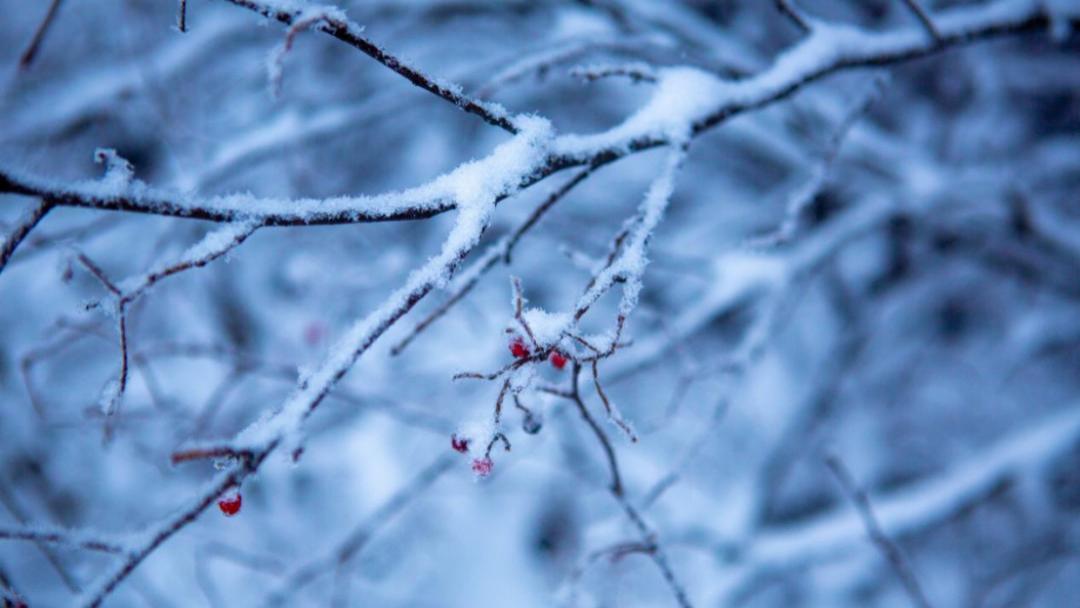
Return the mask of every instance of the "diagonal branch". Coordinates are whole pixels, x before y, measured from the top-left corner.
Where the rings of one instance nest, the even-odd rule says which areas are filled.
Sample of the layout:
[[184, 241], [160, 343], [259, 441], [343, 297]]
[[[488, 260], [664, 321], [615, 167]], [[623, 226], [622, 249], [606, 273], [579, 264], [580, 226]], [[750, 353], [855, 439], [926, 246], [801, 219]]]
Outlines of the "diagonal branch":
[[19, 64], [19, 68], [24, 70], [28, 68], [35, 58], [46, 35], [51, 26], [54, 21], [63, 0], [52, 0], [48, 8], [45, 15], [40, 23], [33, 36], [31, 41], [20, 57]]
[[935, 41], [940, 42], [942, 37], [926, 9], [922, 5], [921, 0], [902, 0], [909, 11], [913, 13], [929, 36]]
[[921, 608], [930, 608], [931, 606], [908, 561], [897, 545], [884, 532], [878, 522], [867, 494], [858, 484], [849, 470], [837, 456], [831, 454], [825, 457], [825, 463], [835, 477], [844, 492], [854, 504], [870, 539], [879, 549], [894, 570], [915, 605]]
[[466, 112], [478, 116], [488, 123], [515, 135], [520, 130], [501, 107], [476, 100], [462, 93], [459, 85], [442, 82], [429, 76], [395, 56], [362, 35], [362, 28], [346, 18], [342, 10], [323, 7], [300, 9], [292, 9], [263, 0], [226, 0], [233, 4], [243, 7], [290, 26], [296, 22], [311, 19], [310, 12], [317, 13], [316, 19], [321, 22], [316, 28], [357, 49], [417, 86], [451, 103]]
[[16, 222], [14, 229], [0, 245], [0, 274], [4, 269], [19, 245], [37, 225], [52, 208], [52, 204], [42, 201]]

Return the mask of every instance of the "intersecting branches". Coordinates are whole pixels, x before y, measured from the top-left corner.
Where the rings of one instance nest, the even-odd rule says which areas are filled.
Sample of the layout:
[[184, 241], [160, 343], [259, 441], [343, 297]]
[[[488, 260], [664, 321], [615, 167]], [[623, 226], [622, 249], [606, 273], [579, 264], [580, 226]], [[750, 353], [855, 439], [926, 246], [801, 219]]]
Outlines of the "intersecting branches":
[[[813, 81], [838, 71], [905, 60], [973, 39], [1043, 27], [1049, 20], [1048, 10], [1033, 3], [1000, 3], [941, 14], [930, 38], [913, 29], [877, 35], [841, 26], [819, 25], [769, 69], [739, 81], [726, 81], [699, 70], [684, 68], [650, 70], [647, 75], [656, 85], [651, 102], [607, 133], [542, 137], [525, 159], [506, 170], [501, 153], [461, 167], [461, 172], [411, 190], [378, 197], [347, 197], [293, 201], [248, 197], [200, 197], [154, 189], [126, 178], [117, 183], [59, 183], [0, 169], [0, 191], [39, 198], [40, 204], [4, 246], [8, 256], [51, 206], [66, 205], [228, 221], [221, 234], [234, 236], [221, 246], [233, 248], [257, 227], [268, 225], [299, 225], [427, 218], [454, 209], [461, 215], [438, 256], [415, 273], [379, 307], [357, 322], [312, 372], [302, 374], [297, 387], [277, 411], [229, 443], [177, 452], [177, 462], [217, 457], [229, 461], [229, 470], [159, 527], [87, 599], [96, 606], [157, 547], [198, 516], [219, 495], [245, 481], [275, 449], [297, 454], [302, 423], [372, 344], [430, 291], [443, 287], [483, 234], [498, 202], [565, 168], [587, 167], [569, 182], [571, 187], [601, 165], [643, 150], [663, 146], [684, 147], [689, 140], [732, 116], [772, 104]], [[515, 282], [515, 321], [527, 353], [499, 371], [479, 377], [504, 381], [496, 405], [496, 425], [507, 398], [522, 412], [530, 413], [511, 381], [516, 371], [559, 354], [573, 364], [572, 390], [547, 391], [574, 401], [606, 452], [612, 477], [611, 490], [643, 538], [631, 546], [654, 559], [684, 605], [689, 604], [671, 574], [654, 535], [626, 499], [613, 448], [585, 406], [579, 388], [580, 376], [589, 367], [597, 394], [611, 418], [626, 432], [630, 432], [600, 384], [598, 365], [626, 345], [621, 336], [639, 293], [647, 243], [670, 200], [671, 179], [656, 182], [638, 214], [615, 237], [611, 252], [590, 279], [580, 300], [555, 322], [538, 325], [524, 305], [521, 285]], [[358, 35], [360, 30], [328, 8], [317, 13], [279, 8], [283, 3], [231, 0], [289, 25], [288, 41], [306, 24], [352, 44], [419, 86], [511, 132], [526, 130], [521, 123], [462, 96], [453, 88], [415, 71]], [[85, 254], [77, 259], [119, 303], [122, 361], [118, 394], [122, 393], [127, 373], [127, 343], [124, 307], [160, 279], [214, 259], [193, 255], [191, 260], [151, 272], [134, 282], [115, 282]], [[624, 287], [613, 334], [598, 338], [581, 335], [575, 326], [604, 294], [620, 285]], [[478, 261], [476, 277], [509, 257], [513, 245], [564, 192], [544, 203], [508, 240]], [[496, 428], [485, 453], [510, 441]], [[467, 280], [439, 315], [476, 284]], [[1065, 19], [1076, 21], [1076, 13], [1065, 13]]]
[[[130, 278], [119, 284], [113, 282], [100, 267], [83, 253], [77, 254], [76, 260], [98, 280], [115, 299], [114, 308], [118, 322], [119, 345], [121, 357], [120, 368], [117, 380], [108, 386], [102, 398], [102, 409], [108, 419], [113, 415], [127, 387], [129, 371], [128, 334], [128, 307], [160, 280], [194, 268], [202, 267], [219, 258], [241, 244], [260, 226], [254, 222], [240, 222], [219, 227], [209, 233], [198, 243], [185, 251], [174, 261], [160, 265], [143, 275]], [[106, 425], [107, 434], [110, 427]], [[100, 302], [92, 306], [100, 306]]]
[[516, 245], [528, 231], [538, 223], [542, 216], [573, 189], [593, 173], [594, 167], [588, 167], [577, 172], [573, 177], [552, 193], [509, 235], [491, 246], [474, 262], [457, 276], [450, 289], [450, 295], [445, 301], [426, 316], [404, 337], [392, 347], [391, 354], [398, 355], [423, 331], [448, 312], [452, 307], [463, 299], [479, 282], [483, 276], [500, 262], [510, 264], [512, 253]]
[[620, 471], [619, 463], [610, 439], [589, 411], [581, 395], [579, 378], [582, 370], [581, 363], [574, 361], [569, 381], [570, 387], [568, 391], [551, 391], [551, 393], [565, 398], [571, 401], [603, 450], [611, 479], [608, 489], [640, 536], [641, 541], [633, 545], [652, 560], [671, 589], [679, 605], [685, 608], [692, 606], [685, 589], [670, 566], [667, 556], [659, 542], [658, 535], [646, 522], [627, 498]]
[[470, 98], [461, 92], [459, 86], [440, 82], [391, 54], [362, 35], [362, 28], [348, 20], [342, 10], [325, 7], [314, 7], [297, 10], [286, 8], [269, 1], [251, 0], [226, 0], [236, 5], [243, 7], [290, 26], [298, 23], [310, 25], [357, 49], [417, 86], [472, 114], [478, 116], [488, 123], [515, 135], [520, 130], [502, 108]]
[[[392, 326], [438, 285], [448, 280], [463, 260], [476, 246], [490, 222], [496, 200], [514, 180], [514, 175], [489, 175], [482, 173], [469, 173], [473, 179], [491, 182], [481, 195], [459, 199], [460, 210], [455, 224], [446, 237], [441, 251], [415, 272], [377, 308], [356, 322], [338, 341], [320, 364], [301, 378], [295, 390], [274, 414], [256, 422], [242, 432], [227, 446], [214, 447], [251, 455], [234, 461], [231, 467], [219, 474], [208, 490], [159, 526], [149, 542], [137, 549], [132, 558], [105, 577], [103, 587], [89, 599], [87, 606], [96, 607], [158, 546], [194, 520], [219, 497], [235, 488], [256, 471], [271, 454], [281, 447], [295, 459], [301, 452], [301, 426], [361, 356]], [[525, 167], [529, 158], [546, 145], [550, 136], [550, 127], [543, 121], [525, 119], [530, 128], [496, 150], [505, 168], [506, 159], [512, 158]], [[474, 172], [483, 171], [483, 163], [474, 163], [469, 169]]]
[[[607, 132], [589, 136], [569, 135], [559, 138], [548, 153], [521, 175], [513, 190], [500, 194], [498, 201], [559, 171], [576, 166], [598, 167], [629, 155], [696, 136], [737, 115], [781, 101], [810, 83], [841, 71], [894, 64], [935, 53], [948, 46], [963, 44], [982, 39], [1045, 28], [1053, 18], [1073, 24], [1080, 23], [1080, 12], [1062, 11], [1052, 17], [1048, 8], [1038, 3], [996, 3], [983, 7], [972, 7], [940, 13], [935, 22], [941, 39], [935, 40], [904, 30], [886, 33], [874, 33], [816, 22], [811, 34], [781, 55], [770, 68], [738, 81], [725, 81], [697, 70], [669, 69], [660, 71], [654, 102]], [[81, 184], [60, 184], [0, 167], [0, 192], [35, 196], [53, 204], [224, 221], [251, 219], [266, 225], [305, 225], [424, 219], [457, 208], [452, 196], [434, 184], [384, 196], [290, 201], [241, 196], [198, 198], [146, 187], [106, 190]], [[441, 88], [383, 53], [357, 34], [353, 25], [332, 20], [321, 27], [334, 36], [362, 47], [413, 77], [441, 92]], [[253, 0], [227, 0], [291, 25], [299, 14]], [[679, 116], [668, 113], [667, 101], [689, 85], [705, 102], [689, 105]], [[448, 97], [468, 108], [475, 107], [455, 94]]]

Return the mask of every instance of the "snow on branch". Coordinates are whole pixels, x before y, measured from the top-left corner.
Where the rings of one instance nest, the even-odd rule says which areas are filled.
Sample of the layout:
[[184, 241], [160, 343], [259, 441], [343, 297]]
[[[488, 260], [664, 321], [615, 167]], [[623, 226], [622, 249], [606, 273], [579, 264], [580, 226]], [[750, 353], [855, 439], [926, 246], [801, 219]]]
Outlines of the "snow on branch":
[[[896, 63], [932, 53], [944, 47], [998, 35], [1040, 28], [1054, 22], [1080, 21], [1080, 8], [1057, 8], [1053, 15], [1042, 3], [1020, 0], [1003, 0], [984, 6], [961, 8], [939, 14], [937, 21], [941, 41], [930, 41], [917, 30], [906, 29], [877, 34], [842, 25], [817, 25], [812, 34], [777, 58], [769, 69], [739, 81], [727, 81], [693, 68], [666, 68], [658, 71], [657, 87], [649, 103], [616, 127], [596, 135], [564, 135], [557, 138], [546, 156], [539, 158], [504, 195], [526, 188], [554, 173], [573, 166], [606, 164], [626, 155], [699, 135], [733, 116], [781, 100], [811, 82], [843, 70]], [[216, 221], [254, 220], [268, 226], [354, 223], [428, 218], [455, 208], [456, 203], [443, 178], [408, 190], [375, 196], [333, 197], [322, 199], [266, 199], [241, 194], [200, 198], [150, 187], [137, 181], [126, 188], [110, 188], [95, 182], [62, 183], [0, 167], [0, 192], [37, 196], [53, 204], [195, 218]], [[228, 0], [290, 24], [299, 13], [273, 4], [247, 0]], [[348, 27], [324, 25], [334, 35], [352, 39], [360, 35]]]
[[40, 202], [27, 211], [16, 223], [8, 235], [0, 244], [0, 272], [1, 274], [18, 246], [30, 233], [52, 208], [54, 206], [47, 202]]
[[[299, 5], [291, 0], [226, 0], [233, 4], [243, 7], [290, 26], [314, 27], [356, 48], [370, 57], [408, 80], [413, 84], [451, 103], [467, 112], [478, 116], [490, 124], [511, 133], [517, 133], [520, 127], [506, 113], [504, 109], [497, 105], [476, 100], [464, 94], [459, 85], [438, 80], [431, 77], [377, 45], [362, 34], [363, 28], [348, 20], [341, 9], [303, 4]], [[286, 50], [296, 32], [291, 30], [285, 45]]]

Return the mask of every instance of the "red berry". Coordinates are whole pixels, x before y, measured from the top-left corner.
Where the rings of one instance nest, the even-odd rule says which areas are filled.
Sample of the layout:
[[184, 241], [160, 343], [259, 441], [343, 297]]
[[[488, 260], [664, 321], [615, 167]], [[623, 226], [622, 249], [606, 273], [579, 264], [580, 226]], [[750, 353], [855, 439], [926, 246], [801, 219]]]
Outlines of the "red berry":
[[566, 356], [562, 353], [558, 351], [553, 351], [550, 356], [549, 360], [553, 367], [561, 371], [565, 366], [568, 360]]
[[491, 474], [494, 466], [494, 463], [490, 457], [484, 456], [486, 457], [474, 459], [471, 467], [474, 473], [479, 477], [486, 477]]
[[224, 515], [230, 517], [235, 515], [240, 511], [242, 503], [242, 498], [239, 492], [234, 492], [233, 494], [227, 495], [218, 501], [219, 508]]
[[530, 351], [521, 337], [515, 337], [509, 345], [510, 351], [515, 358], [522, 359], [527, 357], [530, 355]]
[[451, 447], [456, 451], [463, 454], [467, 452], [470, 441], [470, 439], [458, 437], [455, 433], [451, 437]]

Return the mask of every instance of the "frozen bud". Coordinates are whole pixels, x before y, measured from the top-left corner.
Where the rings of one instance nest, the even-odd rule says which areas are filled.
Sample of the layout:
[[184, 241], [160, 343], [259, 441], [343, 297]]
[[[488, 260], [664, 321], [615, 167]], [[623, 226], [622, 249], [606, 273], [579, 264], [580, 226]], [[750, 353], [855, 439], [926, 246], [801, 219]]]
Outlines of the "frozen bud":
[[528, 412], [524, 417], [522, 423], [522, 429], [528, 434], [536, 434], [542, 429], [542, 422], [539, 416], [535, 415], [532, 412]]

